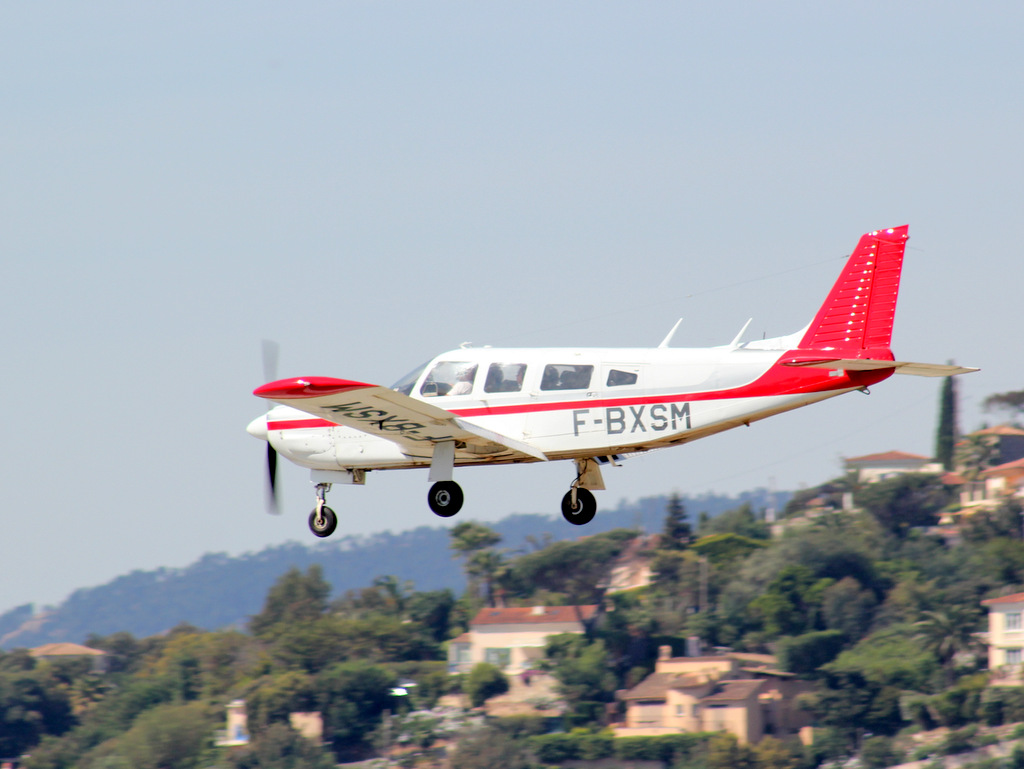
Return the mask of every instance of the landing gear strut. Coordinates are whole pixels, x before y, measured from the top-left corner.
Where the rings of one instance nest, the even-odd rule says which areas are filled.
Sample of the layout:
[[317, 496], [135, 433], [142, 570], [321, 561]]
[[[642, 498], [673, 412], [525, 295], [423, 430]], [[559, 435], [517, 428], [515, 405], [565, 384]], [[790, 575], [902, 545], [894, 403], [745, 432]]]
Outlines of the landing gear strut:
[[338, 522], [335, 512], [325, 504], [325, 493], [330, 490], [331, 483], [317, 483], [316, 488], [317, 501], [315, 509], [310, 513], [308, 524], [311, 531], [315, 536], [322, 538], [328, 537], [335, 531]]
[[454, 481], [449, 480], [436, 482], [432, 485], [428, 494], [428, 503], [431, 510], [438, 516], [447, 518], [455, 515], [463, 505], [464, 497], [461, 487]]

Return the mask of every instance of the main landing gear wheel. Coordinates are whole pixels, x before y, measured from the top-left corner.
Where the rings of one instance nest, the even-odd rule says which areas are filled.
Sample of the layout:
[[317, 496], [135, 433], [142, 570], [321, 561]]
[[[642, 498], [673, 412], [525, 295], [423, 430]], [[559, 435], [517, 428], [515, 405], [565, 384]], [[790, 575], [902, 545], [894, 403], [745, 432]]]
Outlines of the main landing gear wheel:
[[428, 496], [428, 503], [431, 510], [438, 516], [447, 518], [455, 515], [461, 509], [464, 499], [461, 487], [453, 481], [439, 481], [431, 486]]
[[561, 504], [561, 511], [566, 521], [575, 525], [583, 525], [590, 522], [595, 516], [597, 508], [596, 499], [590, 491], [584, 488], [577, 488], [575, 491], [577, 504], [573, 505], [573, 493], [571, 489], [563, 498]]
[[322, 538], [328, 537], [335, 531], [338, 521], [335, 512], [330, 508], [323, 505], [319, 511], [315, 509], [310, 513], [308, 524], [311, 531], [315, 536]]

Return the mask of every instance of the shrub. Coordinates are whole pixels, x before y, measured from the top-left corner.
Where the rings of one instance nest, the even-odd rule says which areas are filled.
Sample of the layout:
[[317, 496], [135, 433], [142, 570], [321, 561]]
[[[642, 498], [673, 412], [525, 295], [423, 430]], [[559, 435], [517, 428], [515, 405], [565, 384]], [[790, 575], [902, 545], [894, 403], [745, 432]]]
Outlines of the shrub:
[[473, 707], [479, 707], [489, 698], [507, 692], [509, 687], [506, 677], [497, 667], [488, 663], [477, 663], [464, 681], [464, 692], [468, 696]]

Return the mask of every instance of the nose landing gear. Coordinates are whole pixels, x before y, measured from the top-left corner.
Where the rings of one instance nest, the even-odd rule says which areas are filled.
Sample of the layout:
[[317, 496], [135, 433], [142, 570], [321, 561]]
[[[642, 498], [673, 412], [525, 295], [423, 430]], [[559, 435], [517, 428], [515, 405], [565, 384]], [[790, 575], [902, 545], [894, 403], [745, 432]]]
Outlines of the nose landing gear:
[[310, 513], [308, 521], [311, 532], [316, 536], [322, 538], [328, 537], [335, 531], [338, 521], [335, 512], [325, 504], [325, 493], [330, 490], [331, 483], [317, 483], [316, 488], [317, 501], [315, 509]]

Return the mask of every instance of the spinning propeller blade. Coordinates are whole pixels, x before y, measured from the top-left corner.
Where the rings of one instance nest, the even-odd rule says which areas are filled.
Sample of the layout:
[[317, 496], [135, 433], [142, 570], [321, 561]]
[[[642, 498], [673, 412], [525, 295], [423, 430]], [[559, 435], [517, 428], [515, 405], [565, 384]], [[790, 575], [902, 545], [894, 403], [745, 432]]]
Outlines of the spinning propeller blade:
[[[268, 513], [276, 515], [280, 513], [277, 494], [277, 453], [268, 438], [267, 443], [267, 472], [266, 503]], [[264, 338], [261, 345], [264, 382], [276, 381], [277, 377], [279, 346], [276, 342]]]

